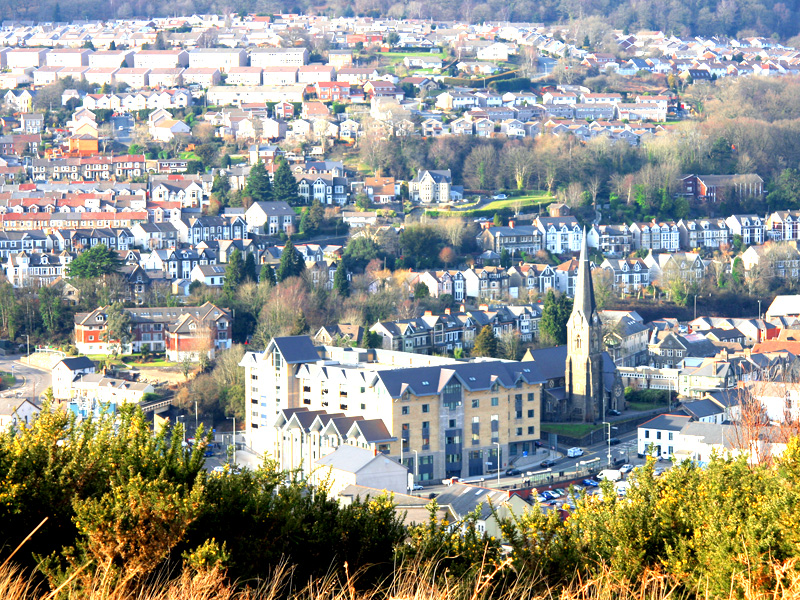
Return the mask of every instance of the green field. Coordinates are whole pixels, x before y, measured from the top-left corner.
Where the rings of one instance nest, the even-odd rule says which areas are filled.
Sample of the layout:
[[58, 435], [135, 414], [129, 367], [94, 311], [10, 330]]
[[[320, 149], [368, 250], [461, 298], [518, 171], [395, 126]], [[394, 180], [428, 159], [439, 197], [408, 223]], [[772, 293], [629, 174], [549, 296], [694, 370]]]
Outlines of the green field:
[[660, 403], [633, 402], [629, 402], [629, 409], [636, 411], [648, 411], [666, 408], [666, 404]]
[[518, 207], [520, 212], [536, 212], [529, 210], [531, 207], [544, 206], [554, 201], [554, 197], [549, 195], [543, 191], [538, 191], [533, 193], [509, 198], [504, 200], [494, 200], [486, 204], [477, 205], [477, 203], [465, 204], [460, 205], [461, 210], [430, 210], [426, 211], [427, 216], [440, 217], [462, 217], [467, 218], [480, 216], [484, 216], [504, 210], [516, 211]]
[[382, 58], [393, 59], [396, 61], [401, 61], [406, 57], [418, 57], [439, 58], [445, 61], [446, 55], [442, 52], [432, 52], [416, 51], [414, 52], [384, 52], [376, 53], [375, 56]]

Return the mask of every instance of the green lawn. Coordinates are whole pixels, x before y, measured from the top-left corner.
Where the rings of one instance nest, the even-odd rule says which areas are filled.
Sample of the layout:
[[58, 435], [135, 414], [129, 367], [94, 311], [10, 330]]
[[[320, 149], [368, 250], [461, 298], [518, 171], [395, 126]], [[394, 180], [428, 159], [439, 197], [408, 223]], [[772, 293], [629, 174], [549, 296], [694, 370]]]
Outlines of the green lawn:
[[550, 433], [558, 435], [562, 435], [574, 438], [580, 438], [594, 431], [602, 429], [604, 425], [582, 424], [559, 424], [547, 423], [541, 425], [541, 431], [545, 433]]
[[443, 60], [447, 57], [442, 51], [436, 53], [420, 51], [413, 52], [382, 52], [374, 54], [376, 57], [394, 59], [401, 61], [406, 57], [416, 57], [439, 58]]
[[179, 158], [183, 160], [194, 160], [201, 161], [200, 157], [196, 155], [193, 151], [183, 151], [182, 153], [181, 151]]
[[528, 206], [546, 204], [552, 202], [555, 198], [542, 191], [522, 196], [511, 197], [504, 200], [495, 200], [485, 205], [481, 206], [481, 210], [493, 210], [497, 211], [506, 208], [515, 209], [519, 203], [522, 209]]
[[167, 361], [165, 358], [151, 359], [146, 362], [140, 362], [141, 358], [141, 354], [125, 355], [125, 362], [119, 358], [113, 359], [106, 355], [87, 355], [91, 360], [102, 363], [109, 360], [112, 367], [116, 367], [124, 369], [133, 367], [138, 368], [149, 368], [172, 367], [180, 366], [179, 363]]

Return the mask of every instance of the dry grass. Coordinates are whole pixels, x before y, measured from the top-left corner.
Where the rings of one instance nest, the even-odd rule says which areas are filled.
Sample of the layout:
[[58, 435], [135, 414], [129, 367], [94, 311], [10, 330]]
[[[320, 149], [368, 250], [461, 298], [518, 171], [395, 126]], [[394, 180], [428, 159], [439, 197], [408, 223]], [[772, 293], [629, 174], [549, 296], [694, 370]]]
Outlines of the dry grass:
[[[635, 581], [620, 580], [610, 569], [602, 569], [598, 575], [589, 579], [577, 578], [572, 584], [560, 589], [548, 589], [536, 584], [531, 578], [521, 577], [501, 589], [495, 584], [504, 572], [506, 576], [511, 565], [507, 562], [497, 567], [481, 571], [475, 576], [458, 579], [446, 577], [437, 572], [436, 565], [412, 565], [398, 568], [389, 582], [369, 592], [358, 592], [356, 585], [359, 574], [350, 575], [345, 564], [346, 577], [331, 575], [309, 583], [299, 590], [293, 590], [293, 568], [284, 564], [276, 567], [268, 580], [256, 585], [239, 585], [229, 581], [220, 568], [197, 572], [186, 570], [173, 579], [151, 582], [145, 585], [122, 588], [108, 587], [99, 576], [89, 590], [72, 587], [69, 582], [56, 592], [32, 588], [25, 574], [9, 564], [0, 566], [0, 600], [282, 600], [519, 600], [710, 600], [704, 589], [691, 594], [671, 576], [657, 571], [649, 571]], [[782, 563], [774, 563], [772, 578], [778, 582], [774, 590], [762, 590], [763, 581], [754, 579], [747, 573], [739, 574], [731, 584], [731, 592], [726, 600], [800, 600], [800, 573], [793, 559]]]

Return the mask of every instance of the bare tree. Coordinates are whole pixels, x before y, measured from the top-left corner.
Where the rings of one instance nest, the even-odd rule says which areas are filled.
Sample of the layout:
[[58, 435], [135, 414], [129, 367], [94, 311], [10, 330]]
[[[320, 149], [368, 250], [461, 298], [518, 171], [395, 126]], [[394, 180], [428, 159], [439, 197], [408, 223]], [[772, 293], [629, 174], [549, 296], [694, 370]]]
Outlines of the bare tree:
[[440, 230], [443, 236], [453, 248], [458, 249], [460, 248], [466, 231], [464, 219], [457, 217], [452, 217], [450, 218], [440, 219], [436, 221], [436, 224]]
[[505, 169], [513, 178], [516, 189], [521, 190], [525, 189], [527, 185], [534, 168], [534, 158], [530, 148], [521, 145], [505, 149], [501, 157], [501, 163]]

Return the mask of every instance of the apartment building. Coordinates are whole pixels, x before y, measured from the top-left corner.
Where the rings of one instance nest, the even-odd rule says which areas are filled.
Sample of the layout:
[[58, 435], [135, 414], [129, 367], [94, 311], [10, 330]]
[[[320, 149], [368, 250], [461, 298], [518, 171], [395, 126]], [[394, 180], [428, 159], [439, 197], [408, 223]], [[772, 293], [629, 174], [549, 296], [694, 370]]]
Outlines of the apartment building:
[[[316, 347], [308, 336], [274, 338], [263, 353], [248, 352], [240, 363], [245, 369], [248, 446], [287, 465], [298, 461], [286, 452], [303, 452], [300, 435], [290, 451], [284, 444], [286, 418], [303, 418], [307, 423], [306, 444], [317, 444], [315, 451], [321, 454], [326, 446], [317, 441], [326, 424], [322, 422], [311, 428], [312, 420], [329, 421], [328, 412], [340, 420], [340, 430], [367, 423], [367, 429], [380, 429], [384, 440], [375, 444], [375, 449], [401, 462], [423, 482], [453, 476], [466, 477], [482, 475], [507, 465], [510, 459], [526, 451], [532, 452], [539, 438], [540, 408], [543, 378], [535, 361], [515, 362], [489, 361], [462, 363], [449, 359], [384, 350], [365, 350], [349, 348]], [[363, 435], [361, 445], [370, 447]], [[374, 426], [379, 420], [384, 428]], [[498, 444], [501, 450], [498, 464]]]

